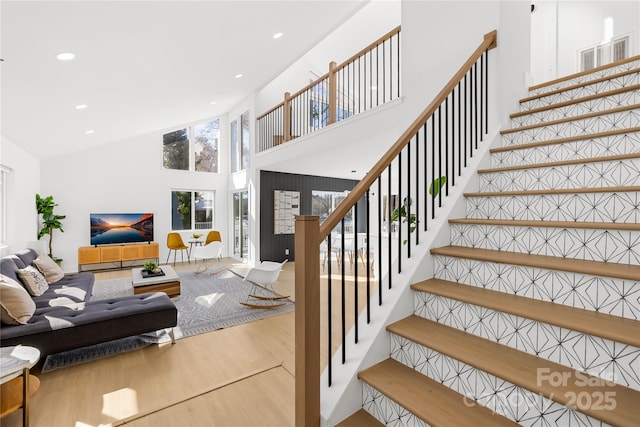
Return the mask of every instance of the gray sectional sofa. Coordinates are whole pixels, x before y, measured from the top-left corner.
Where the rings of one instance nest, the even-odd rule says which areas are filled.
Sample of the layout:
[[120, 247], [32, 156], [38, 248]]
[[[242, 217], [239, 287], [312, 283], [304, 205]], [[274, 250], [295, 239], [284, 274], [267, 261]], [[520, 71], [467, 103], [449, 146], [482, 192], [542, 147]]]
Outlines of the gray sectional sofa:
[[[66, 274], [59, 280], [49, 285], [49, 289], [39, 296], [32, 297], [36, 307], [32, 317], [24, 324], [7, 324], [3, 322], [0, 327], [0, 343], [3, 347], [22, 344], [39, 348], [43, 360], [44, 356], [166, 328], [172, 328], [177, 325], [177, 308], [165, 293], [152, 293], [100, 300], [90, 301], [94, 283], [94, 274], [89, 272], [71, 274]], [[32, 264], [39, 254], [32, 249], [25, 249], [14, 254], [0, 258], [0, 273], [20, 283], [17, 270]]]

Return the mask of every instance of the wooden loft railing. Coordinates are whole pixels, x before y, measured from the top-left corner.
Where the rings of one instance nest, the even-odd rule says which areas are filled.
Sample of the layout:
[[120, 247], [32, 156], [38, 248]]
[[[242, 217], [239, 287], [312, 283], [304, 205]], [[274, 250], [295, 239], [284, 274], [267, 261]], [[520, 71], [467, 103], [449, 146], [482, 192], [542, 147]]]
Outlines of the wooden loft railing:
[[[318, 374], [320, 365], [320, 247], [325, 241], [327, 254], [331, 254], [333, 244], [342, 260], [338, 291], [341, 297], [337, 309], [342, 323], [341, 330], [334, 333], [332, 326], [332, 301], [333, 283], [330, 260], [327, 273], [327, 312], [328, 386], [332, 381], [332, 354], [334, 334], [341, 338], [342, 364], [346, 359], [345, 251], [351, 251], [355, 254], [354, 283], [358, 283], [358, 254], [362, 254], [366, 272], [366, 323], [370, 322], [371, 304], [376, 298], [372, 296], [372, 273], [377, 274], [377, 301], [381, 306], [385, 287], [392, 288], [394, 279], [402, 270], [402, 261], [411, 257], [411, 250], [420, 243], [420, 231], [426, 232], [428, 225], [435, 217], [435, 213], [467, 163], [488, 131], [488, 52], [497, 46], [497, 31], [484, 35], [484, 40], [435, 98], [321, 225], [317, 216], [300, 216], [296, 217], [295, 246], [296, 255], [295, 276], [296, 308], [295, 318], [296, 426], [320, 426], [320, 378]], [[358, 301], [359, 286], [354, 286], [354, 346], [358, 343]], [[354, 235], [345, 236], [345, 217], [352, 211]], [[365, 224], [359, 224], [357, 210], [365, 208]], [[402, 201], [392, 207], [392, 200]], [[347, 238], [353, 242], [347, 246]]]
[[398, 26], [339, 65], [334, 62], [330, 63], [328, 72], [295, 93], [285, 93], [283, 101], [258, 117], [257, 121], [258, 151], [261, 152], [300, 136], [307, 134], [400, 97], [400, 27]]

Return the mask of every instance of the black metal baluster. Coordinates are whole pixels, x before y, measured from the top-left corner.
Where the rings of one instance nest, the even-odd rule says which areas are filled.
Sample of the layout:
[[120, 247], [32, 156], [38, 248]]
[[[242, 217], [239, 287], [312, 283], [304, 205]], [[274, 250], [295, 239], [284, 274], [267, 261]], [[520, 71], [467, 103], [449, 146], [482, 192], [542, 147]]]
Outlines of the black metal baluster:
[[447, 181], [445, 185], [446, 196], [450, 195], [449, 194], [449, 135], [449, 121], [448, 117], [449, 105], [449, 97], [445, 98], [445, 108], [444, 106], [445, 113], [445, 117], [444, 121], [445, 127], [445, 139], [444, 143], [445, 149], [445, 157], [444, 161], [445, 165], [445, 176], [447, 177]]
[[406, 174], [408, 178], [407, 181], [406, 213], [407, 231], [407, 258], [411, 258], [411, 204], [412, 200], [411, 199], [411, 139], [407, 144], [407, 172]]
[[354, 263], [353, 267], [354, 273], [354, 337], [354, 343], [357, 344], [358, 342], [358, 290], [359, 289], [358, 282], [358, 228], [358, 218], [357, 209], [358, 203], [356, 203], [353, 208], [353, 249], [352, 258]]
[[327, 283], [327, 298], [328, 304], [327, 311], [328, 309], [327, 320], [328, 342], [327, 348], [328, 354], [328, 386], [331, 387], [332, 383], [332, 304], [332, 266], [331, 255], [332, 251], [331, 244], [331, 232], [327, 237], [328, 274]]
[[[435, 124], [436, 126], [435, 117], [435, 111], [431, 117], [431, 122], [432, 126], [431, 127], [432, 131], [431, 146], [431, 154], [432, 152], [431, 161], [431, 188], [433, 189], [435, 178]], [[432, 207], [431, 211], [432, 219], [435, 219], [435, 194], [431, 194]]]
[[392, 199], [391, 198], [392, 193], [391, 186], [391, 164], [389, 164], [388, 169], [388, 192], [387, 213], [388, 227], [387, 225], [388, 243], [388, 270], [389, 272], [388, 277], [389, 281], [388, 285], [390, 290], [392, 287], [392, 276], [391, 272], [392, 258], [391, 254], [392, 250], [392, 234], [391, 230], [392, 226], [391, 215], [392, 211], [391, 206]]
[[382, 303], [382, 239], [383, 225], [384, 214], [382, 200], [382, 174], [378, 179], [378, 252], [378, 283], [379, 305], [383, 304]]
[[424, 146], [423, 156], [424, 158], [424, 170], [423, 168], [424, 179], [425, 197], [420, 198], [423, 200], [424, 208], [424, 226], [423, 230], [426, 232], [427, 231], [428, 207], [428, 198], [426, 197], [428, 188], [428, 143], [427, 126], [428, 120], [423, 124]]
[[[440, 179], [443, 175], [442, 174], [442, 118], [441, 105], [438, 108], [438, 175], [437, 179], [440, 183]], [[440, 184], [439, 186], [438, 199], [438, 208], [442, 207], [442, 189]]]
[[365, 223], [366, 231], [366, 266], [365, 264], [366, 272], [366, 300], [367, 320], [367, 324], [371, 323], [370, 322], [370, 298], [371, 300], [370, 289], [371, 280], [370, 273], [371, 270], [370, 265], [370, 201], [370, 188], [366, 192], [366, 225]]
[[398, 182], [398, 198], [397, 202], [398, 206], [398, 217], [397, 219], [398, 223], [397, 228], [398, 240], [398, 273], [401, 273], [402, 269], [401, 270], [402, 262], [401, 263], [402, 256], [401, 258], [402, 250], [401, 252], [402, 244], [402, 231], [400, 211], [401, 211], [403, 201], [402, 198], [402, 152], [403, 151], [399, 152], [397, 157], [398, 165], [398, 172], [397, 176]]
[[341, 220], [341, 290], [341, 329], [342, 351], [342, 364], [346, 363], [346, 300], [345, 257], [345, 223], [344, 216]]

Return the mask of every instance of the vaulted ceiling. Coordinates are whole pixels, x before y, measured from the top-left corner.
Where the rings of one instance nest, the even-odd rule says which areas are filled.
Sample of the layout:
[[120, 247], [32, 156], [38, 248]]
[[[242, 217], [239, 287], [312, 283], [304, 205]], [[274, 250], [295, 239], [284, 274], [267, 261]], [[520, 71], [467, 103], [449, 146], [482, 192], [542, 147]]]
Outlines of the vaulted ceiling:
[[[366, 1], [84, 1], [4, 1], [0, 2], [1, 38], [1, 133], [39, 158], [44, 159], [223, 114], [251, 93], [265, 85], [362, 7]], [[61, 62], [54, 56], [61, 52], [73, 52], [76, 58]], [[282, 38], [273, 38], [274, 33], [282, 33]]]

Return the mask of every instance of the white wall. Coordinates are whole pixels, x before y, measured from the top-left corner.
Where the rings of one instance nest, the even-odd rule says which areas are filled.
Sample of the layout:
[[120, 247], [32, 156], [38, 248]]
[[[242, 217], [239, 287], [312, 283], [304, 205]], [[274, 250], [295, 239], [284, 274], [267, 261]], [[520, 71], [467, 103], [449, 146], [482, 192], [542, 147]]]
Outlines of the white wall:
[[33, 242], [37, 239], [38, 227], [38, 217], [35, 204], [35, 195], [40, 192], [40, 161], [33, 155], [24, 150], [3, 135], [1, 139], [0, 150], [0, 163], [11, 170], [8, 177], [7, 196], [7, 246], [2, 248], [0, 255], [4, 255], [29, 246], [34, 247]]
[[[167, 255], [166, 238], [171, 226], [171, 191], [180, 189], [209, 190], [215, 191], [214, 227], [221, 230], [224, 239], [228, 234], [228, 174], [227, 149], [228, 121], [226, 116], [220, 116], [220, 174], [171, 170], [164, 169], [162, 165], [162, 135], [190, 124], [178, 125], [152, 133], [109, 144], [93, 149], [41, 161], [41, 192], [45, 195], [53, 195], [58, 204], [58, 213], [68, 215], [64, 221], [64, 233], [54, 235], [54, 255], [64, 259], [62, 268], [66, 271], [77, 271], [77, 248], [90, 245], [89, 213], [142, 212], [154, 213], [154, 238], [160, 245], [160, 261], [165, 262]], [[225, 257], [228, 253], [226, 245], [222, 250]], [[185, 241], [191, 233], [184, 232]]]
[[339, 28], [323, 40], [266, 86], [257, 92], [256, 101], [256, 116], [260, 115], [275, 105], [283, 101], [285, 92], [294, 93], [310, 83], [310, 71], [322, 76], [329, 71], [329, 63], [333, 61], [340, 64], [357, 52], [400, 24], [400, 0], [372, 0]]
[[614, 37], [631, 33], [631, 44], [630, 57], [640, 53], [640, 1], [628, 1], [533, 1], [537, 9], [531, 14], [532, 32], [532, 41], [531, 48], [533, 84], [540, 83], [577, 72], [577, 51], [602, 42], [604, 37], [604, 19], [609, 16], [614, 18]]

